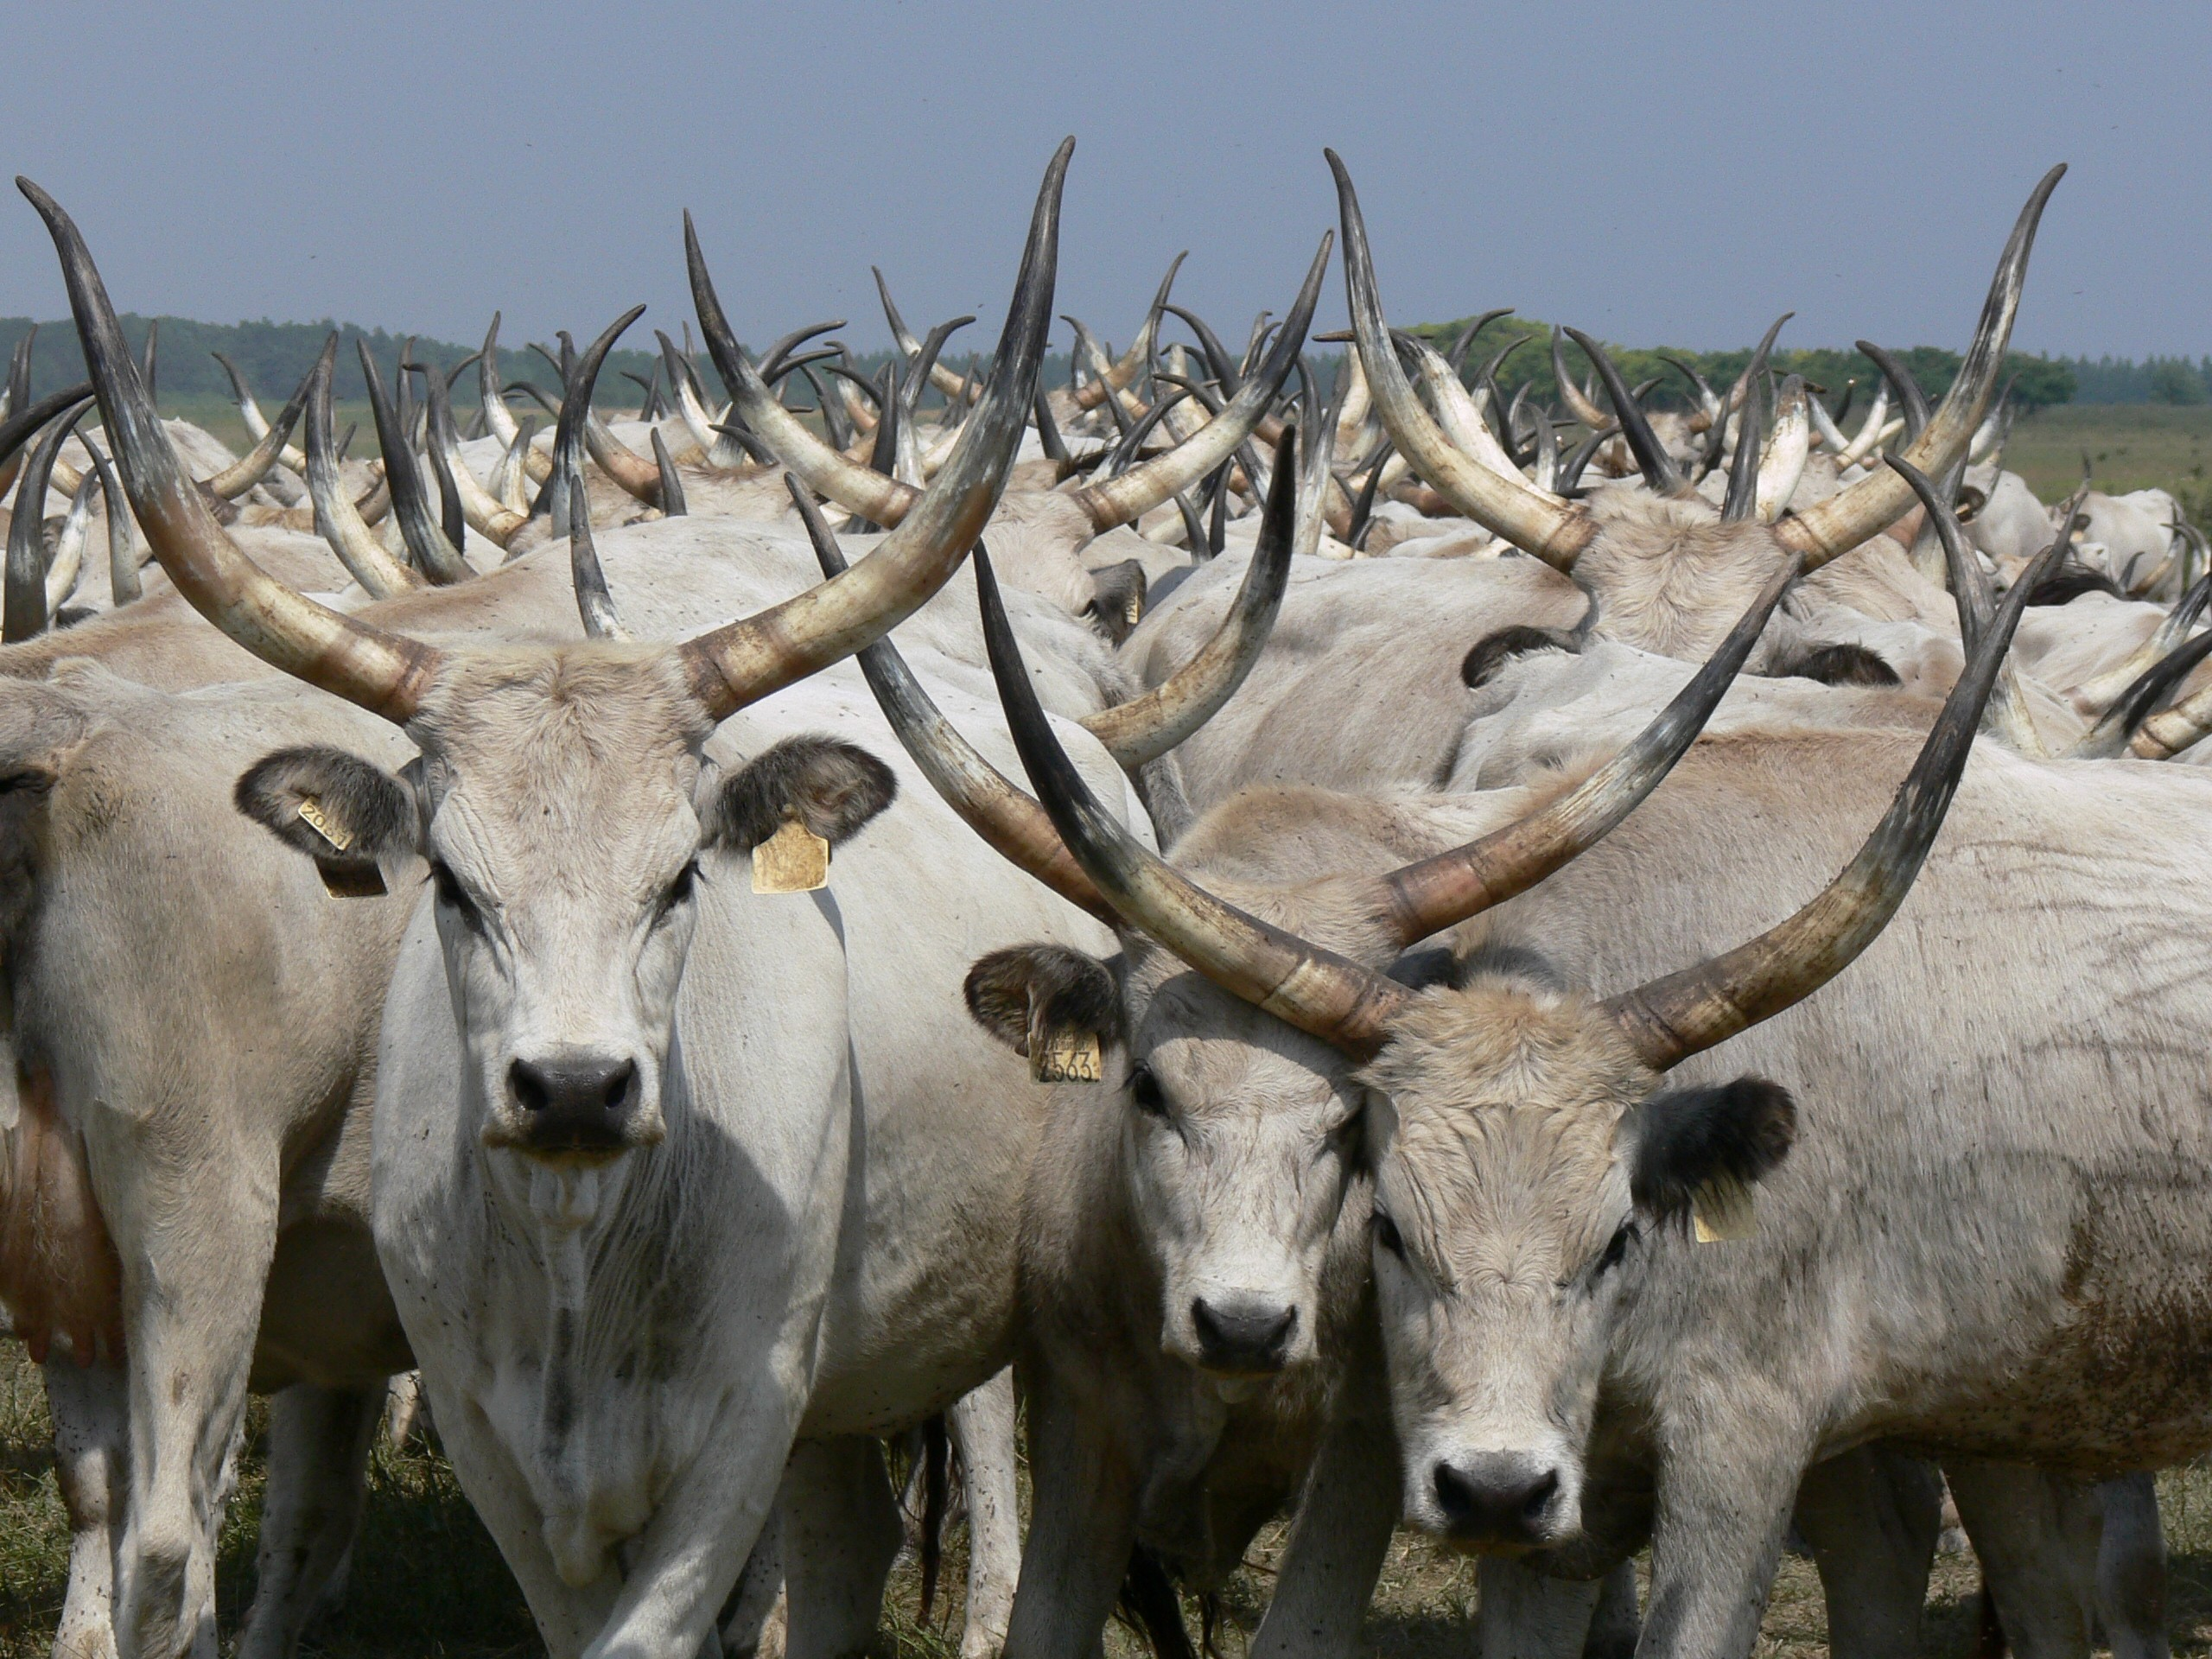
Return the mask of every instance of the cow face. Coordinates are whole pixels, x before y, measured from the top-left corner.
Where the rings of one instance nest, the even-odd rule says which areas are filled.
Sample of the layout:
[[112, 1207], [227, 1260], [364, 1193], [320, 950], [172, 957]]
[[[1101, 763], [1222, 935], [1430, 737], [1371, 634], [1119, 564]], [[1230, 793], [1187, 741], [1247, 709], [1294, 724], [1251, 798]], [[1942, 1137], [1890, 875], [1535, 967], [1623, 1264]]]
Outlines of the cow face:
[[428, 863], [438, 932], [468, 1064], [480, 1141], [546, 1163], [594, 1165], [664, 1138], [662, 1077], [701, 884], [746, 876], [733, 860], [794, 816], [834, 843], [887, 805], [894, 788], [888, 769], [863, 752], [823, 739], [779, 743], [734, 772], [703, 775], [698, 750], [713, 727], [664, 652], [597, 645], [548, 652], [484, 653], [453, 662], [409, 728], [423, 752], [404, 781], [339, 750], [290, 750], [267, 757], [239, 779], [240, 808], [326, 865], [378, 866], [419, 853]]
[[1694, 1202], [1719, 1184], [1746, 1186], [1782, 1160], [1795, 1123], [1787, 1093], [1749, 1079], [1715, 1089], [1661, 1093], [1601, 1007], [1577, 994], [1530, 980], [1484, 977], [1463, 990], [1429, 992], [1394, 1025], [1392, 1039], [1364, 1075], [1387, 1100], [1377, 1106], [1374, 1257], [1376, 1294], [1410, 1519], [1473, 1548], [1509, 1552], [1560, 1543], [1580, 1530], [1583, 1459], [1616, 1320], [1636, 1296], [1650, 1251], [1685, 1230]]
[[1023, 1052], [1052, 1030], [1077, 1030], [1128, 1046], [1117, 1114], [1117, 1160], [1130, 1230], [1147, 1254], [1161, 1291], [1161, 1349], [1169, 1355], [1230, 1383], [1266, 1376], [1313, 1360], [1325, 1306], [1357, 1290], [1343, 1283], [1348, 1255], [1339, 1224], [1355, 1183], [1363, 1184], [1366, 1090], [1351, 1079], [1343, 1057], [1204, 980], [1169, 954], [1131, 938], [1117, 978], [1106, 966], [1055, 946], [1027, 946], [984, 957], [969, 976], [969, 1006], [986, 1028]]

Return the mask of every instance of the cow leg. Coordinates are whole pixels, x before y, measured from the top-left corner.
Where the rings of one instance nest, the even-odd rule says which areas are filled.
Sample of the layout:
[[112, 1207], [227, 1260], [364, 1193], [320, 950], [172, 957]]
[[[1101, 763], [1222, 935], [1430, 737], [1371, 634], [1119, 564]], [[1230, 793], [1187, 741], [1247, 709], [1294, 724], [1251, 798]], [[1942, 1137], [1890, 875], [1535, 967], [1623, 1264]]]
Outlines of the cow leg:
[[112, 1558], [125, 1486], [128, 1451], [128, 1379], [123, 1369], [105, 1364], [79, 1368], [72, 1358], [50, 1359], [44, 1367], [47, 1397], [54, 1423], [57, 1480], [72, 1533], [67, 1596], [53, 1646], [54, 1659], [113, 1659], [117, 1651], [112, 1621]]
[[880, 1443], [873, 1438], [849, 1437], [801, 1444], [793, 1450], [779, 1499], [784, 1524], [784, 1561], [789, 1610], [785, 1659], [848, 1659], [865, 1649], [880, 1620], [884, 1584], [905, 1537]]
[[1020, 1561], [1020, 1540], [1017, 1502], [1016, 1401], [1010, 1367], [954, 1404], [947, 1413], [948, 1434], [959, 1456], [969, 1519], [969, 1549], [966, 1609], [959, 1659], [989, 1659], [1004, 1647]]
[[620, 1587], [620, 1576], [611, 1569], [588, 1586], [572, 1586], [560, 1577], [544, 1536], [543, 1520], [523, 1470], [512, 1460], [480, 1406], [472, 1398], [443, 1398], [427, 1375], [424, 1388], [432, 1396], [444, 1450], [467, 1497], [495, 1541], [522, 1590], [550, 1659], [576, 1659], [605, 1623]]
[[1137, 1490], [1132, 1461], [1109, 1431], [1072, 1408], [1047, 1375], [1032, 1383], [1029, 1397], [1029, 1446], [1033, 1487], [1032, 1516], [1006, 1644], [1008, 1659], [1091, 1659], [1100, 1651], [1103, 1634], [1125, 1576], [1135, 1535]]
[[1599, 1592], [1583, 1651], [1586, 1659], [1631, 1659], [1640, 1638], [1642, 1620], [1638, 1603], [1638, 1586], [1635, 1560], [1631, 1558], [1622, 1561], [1599, 1582]]
[[1941, 1522], [1941, 1491], [1933, 1466], [1878, 1445], [1853, 1449], [1811, 1467], [1800, 1484], [1796, 1510], [1796, 1526], [1810, 1546], [1821, 1575], [1833, 1659], [1883, 1659], [1884, 1656], [1916, 1652], [1930, 1567]]
[[416, 1433], [429, 1423], [419, 1371], [410, 1370], [395, 1376], [389, 1379], [385, 1422], [387, 1440], [395, 1450], [404, 1450]]
[[1639, 1653], [1649, 1659], [1747, 1659], [1755, 1642], [1813, 1440], [1808, 1427], [1776, 1418], [1781, 1390], [1726, 1394], [1716, 1382], [1675, 1408], [1662, 1431], [1667, 1451], [1657, 1473], [1649, 1601]]
[[2060, 1510], [2060, 1491], [2043, 1472], [2025, 1465], [1972, 1459], [1946, 1459], [1943, 1466], [1963, 1526], [1979, 1558], [2005, 1637], [2017, 1659], [2084, 1659], [2091, 1650], [2088, 1614], [2094, 1591], [2094, 1548], [2078, 1552], [2069, 1545]]
[[1397, 1447], [1387, 1423], [1363, 1417], [1331, 1425], [1306, 1478], [1270, 1604], [1249, 1649], [1252, 1657], [1348, 1655], [1357, 1652], [1363, 1618], [1401, 1509]]
[[257, 1555], [256, 1593], [237, 1648], [238, 1659], [289, 1659], [312, 1616], [337, 1594], [339, 1575], [348, 1557], [365, 1501], [365, 1461], [385, 1403], [384, 1390], [331, 1390], [301, 1383], [280, 1391], [272, 1401], [268, 1487], [264, 1506]]
[[2143, 1473], [2107, 1482], [2094, 1489], [2101, 1512], [2101, 1531], [2097, 1550], [2095, 1580], [2096, 1611], [2113, 1659], [2169, 1659], [2165, 1616], [2166, 1554], [2153, 1475]]
[[782, 1506], [780, 1499], [763, 1525], [727, 1608], [721, 1631], [721, 1647], [725, 1659], [785, 1659], [788, 1615], [782, 1545]]
[[1475, 1651], [1483, 1659], [1580, 1659], [1588, 1643], [1603, 1580], [1570, 1580], [1543, 1576], [1514, 1559], [1485, 1555], [1479, 1560]]
[[[275, 1180], [260, 1181], [230, 1152], [176, 1150], [176, 1169], [225, 1169], [223, 1182], [175, 1187], [137, 1146], [137, 1125], [100, 1123], [97, 1117], [87, 1139], [93, 1169], [134, 1168], [144, 1179], [127, 1198], [100, 1193], [124, 1268], [124, 1302], [130, 1384], [130, 1495], [115, 1570], [116, 1637], [123, 1659], [169, 1659], [189, 1649], [214, 1652], [213, 1563], [229, 1451], [243, 1423], [247, 1376], [276, 1230]], [[126, 1144], [102, 1147], [111, 1133]]]

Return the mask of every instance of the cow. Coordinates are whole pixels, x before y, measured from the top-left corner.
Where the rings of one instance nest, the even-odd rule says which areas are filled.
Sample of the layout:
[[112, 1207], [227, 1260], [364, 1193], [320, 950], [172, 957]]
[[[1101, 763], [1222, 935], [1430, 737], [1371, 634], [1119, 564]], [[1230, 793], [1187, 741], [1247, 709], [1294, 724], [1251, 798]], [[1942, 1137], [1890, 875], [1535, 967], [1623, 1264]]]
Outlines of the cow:
[[[1030, 1090], [969, 1026], [947, 984], [942, 1016], [913, 995], [914, 950], [946, 954], [950, 977], [1001, 921], [995, 899], [911, 939], [898, 920], [912, 869], [945, 864], [945, 891], [966, 892], [965, 836], [917, 800], [856, 842], [842, 900], [747, 900], [725, 852], [762, 845], [788, 815], [827, 841], [849, 838], [888, 804], [897, 775], [851, 742], [789, 730], [792, 718], [864, 730], [880, 718], [833, 677], [728, 722], [769, 690], [803, 679], [910, 613], [950, 573], [988, 512], [1032, 391], [1045, 327], [1063, 149], [1047, 175], [1005, 340], [959, 450], [877, 552], [846, 576], [771, 613], [676, 645], [439, 646], [312, 605], [241, 559], [162, 450], [88, 253], [60, 207], [26, 185], [54, 234], [127, 490], [163, 566], [199, 609], [283, 669], [404, 726], [423, 757], [406, 782], [334, 751], [280, 751], [241, 779], [240, 802], [281, 836], [359, 877], [427, 855], [432, 874], [387, 995], [375, 1129], [378, 1246], [448, 1450], [522, 1580], [553, 1649], [696, 1646], [743, 1560], [797, 1433], [807, 1433], [784, 1496], [826, 1541], [793, 1596], [792, 1643], [839, 1644], [873, 1609], [881, 1475], [852, 1439], [925, 1414], [991, 1374], [1007, 1344], [1011, 1171], [1020, 1162]], [[875, 1229], [864, 1192], [895, 1205], [927, 1189], [946, 1236], [904, 1237], [895, 1258], [861, 1248]], [[626, 1274], [693, 1260], [716, 1228], [773, 1248], [712, 1246], [701, 1274], [664, 1278], [645, 1299], [620, 1290]], [[1080, 917], [1018, 887], [1007, 895], [1011, 925], [1082, 935]], [[522, 1252], [436, 1248], [488, 1203]], [[118, 1593], [125, 1628], [165, 1638], [178, 1616], [125, 1581]], [[722, 1018], [724, 1006], [785, 1007], [801, 984], [815, 1013], [802, 1020]], [[995, 1150], [933, 1172], [899, 1151], [954, 1143]], [[582, 995], [572, 976], [589, 963], [620, 976]], [[513, 1273], [535, 1288], [518, 1301], [493, 1294]], [[558, 782], [543, 816], [512, 810]], [[671, 1231], [634, 1233], [638, 1216], [663, 1215]], [[328, 821], [328, 838], [293, 809], [304, 803]], [[434, 1134], [460, 1162], [425, 1154]]]

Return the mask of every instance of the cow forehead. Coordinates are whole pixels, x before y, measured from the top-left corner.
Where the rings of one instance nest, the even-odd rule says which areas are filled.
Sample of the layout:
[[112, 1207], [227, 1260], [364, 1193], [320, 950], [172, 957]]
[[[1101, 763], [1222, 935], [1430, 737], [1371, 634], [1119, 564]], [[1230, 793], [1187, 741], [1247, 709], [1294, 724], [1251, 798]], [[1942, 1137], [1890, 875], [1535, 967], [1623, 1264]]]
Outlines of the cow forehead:
[[1325, 1106], [1348, 1090], [1351, 1063], [1336, 1049], [1290, 1027], [1219, 987], [1161, 951], [1170, 968], [1162, 976], [1142, 971], [1135, 978], [1141, 1001], [1135, 1012], [1133, 1053], [1151, 1066], [1179, 1109], [1196, 1116], [1228, 1116], [1256, 1112], [1286, 1114]]
[[473, 656], [442, 677], [411, 728], [421, 744], [441, 830], [487, 858], [533, 860], [558, 846], [563, 864], [575, 864], [579, 847], [589, 849], [588, 862], [659, 864], [696, 845], [698, 827], [690, 795], [700, 771], [696, 748], [712, 728], [665, 651], [594, 645], [526, 653]]
[[1364, 1074], [1392, 1103], [1377, 1192], [1403, 1233], [1421, 1239], [1437, 1259], [1466, 1270], [1497, 1265], [1492, 1256], [1534, 1249], [1553, 1261], [1582, 1251], [1625, 1200], [1625, 1183], [1614, 1158], [1616, 1134], [1623, 1117], [1654, 1084], [1602, 1010], [1578, 994], [1479, 983], [1464, 989], [1440, 988], [1423, 993], [1394, 1026], [1393, 1039]]

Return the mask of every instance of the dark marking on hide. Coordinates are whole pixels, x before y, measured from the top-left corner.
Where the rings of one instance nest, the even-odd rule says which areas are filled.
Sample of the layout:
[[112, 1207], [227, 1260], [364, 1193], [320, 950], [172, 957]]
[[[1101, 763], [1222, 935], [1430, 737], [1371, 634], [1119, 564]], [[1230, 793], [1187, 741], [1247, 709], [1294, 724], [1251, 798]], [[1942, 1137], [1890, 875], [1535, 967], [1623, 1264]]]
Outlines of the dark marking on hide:
[[1198, 1659], [1181, 1616], [1180, 1600], [1173, 1583], [1162, 1562], [1141, 1544], [1134, 1545], [1120, 1598], [1121, 1605], [1144, 1632], [1159, 1659]]
[[2030, 606], [2062, 606], [2088, 593], [2101, 593], [2125, 598], [2119, 587], [2107, 576], [2079, 565], [2069, 564], [2036, 585], [2027, 601]]
[[1510, 659], [1535, 651], [1552, 650], [1579, 655], [1580, 645], [1575, 635], [1567, 631], [1514, 625], [1485, 636], [1467, 652], [1461, 666], [1461, 680], [1471, 690], [1486, 684]]
[[1902, 684], [1901, 677], [1882, 657], [1865, 646], [1850, 643], [1837, 643], [1815, 648], [1775, 671], [1772, 677], [1800, 677], [1832, 686], [1896, 687]]
[[894, 772], [877, 757], [852, 743], [823, 736], [805, 735], [780, 741], [722, 780], [702, 811], [703, 843], [746, 852], [774, 835], [787, 817], [796, 815], [810, 831], [835, 845], [843, 843], [894, 802], [898, 786]]
[[1545, 991], [1565, 992], [1570, 988], [1567, 980], [1556, 966], [1532, 945], [1491, 939], [1476, 946], [1459, 964], [1458, 983], [1464, 987], [1481, 976], [1516, 982]]
[[1429, 946], [1410, 950], [1398, 957], [1389, 967], [1387, 976], [1393, 981], [1415, 991], [1458, 982], [1459, 965], [1451, 950], [1443, 946]]
[[1646, 1101], [1639, 1109], [1640, 1128], [1630, 1179], [1631, 1196], [1637, 1206], [1662, 1224], [1687, 1218], [1698, 1190], [1717, 1176], [1750, 1185], [1781, 1164], [1795, 1141], [1796, 1109], [1792, 1096], [1780, 1085], [1757, 1077], [1744, 1077], [1726, 1084], [1661, 1093]]
[[[378, 865], [384, 858], [404, 858], [416, 851], [418, 833], [414, 798], [407, 785], [365, 759], [334, 747], [317, 745], [280, 750], [265, 756], [239, 776], [232, 794], [238, 810], [316, 863], [332, 893], [340, 896], [372, 895], [384, 892]], [[312, 802], [318, 815], [348, 841], [342, 849], [300, 816], [302, 802]]]
[[971, 1017], [999, 1042], [1027, 1058], [1035, 1036], [1060, 1032], [1096, 1034], [1103, 1048], [1123, 1040], [1122, 1008], [1115, 976], [1105, 966], [1091, 957], [1056, 944], [1033, 944], [1001, 949], [977, 959], [963, 980], [963, 995]]
[[124, 1353], [119, 1260], [92, 1189], [84, 1143], [75, 1127], [62, 1118], [47, 1072], [19, 1070], [15, 1083], [19, 1109], [14, 1128], [0, 1132], [0, 1300], [34, 1362], [45, 1363], [54, 1337], [66, 1335], [73, 1357], [84, 1365], [99, 1357], [119, 1363]]

